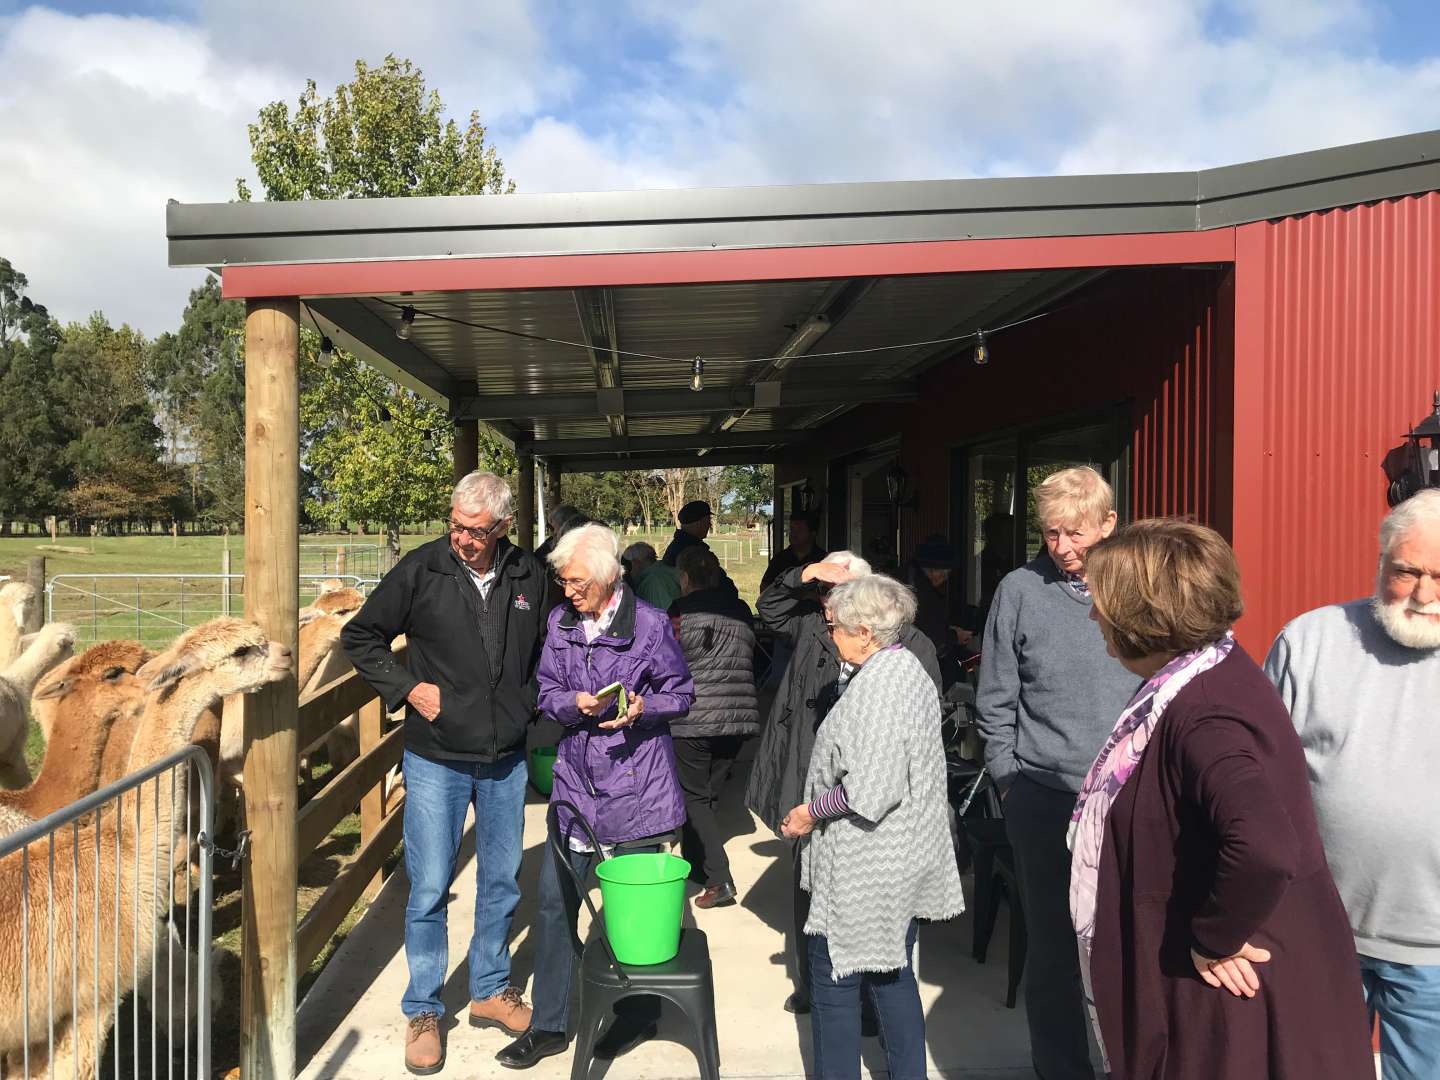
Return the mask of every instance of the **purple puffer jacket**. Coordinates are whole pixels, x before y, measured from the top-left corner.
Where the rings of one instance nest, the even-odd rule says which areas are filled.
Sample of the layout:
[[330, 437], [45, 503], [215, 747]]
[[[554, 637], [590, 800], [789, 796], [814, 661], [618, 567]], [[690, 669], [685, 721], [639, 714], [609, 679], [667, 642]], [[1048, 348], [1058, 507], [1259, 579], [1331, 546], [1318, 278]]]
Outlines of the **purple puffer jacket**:
[[[538, 671], [540, 710], [568, 728], [559, 745], [553, 777], [552, 800], [566, 800], [577, 806], [604, 845], [663, 834], [678, 828], [686, 818], [668, 722], [687, 713], [695, 697], [692, 679], [666, 613], [638, 599], [626, 584], [616, 583], [623, 596], [609, 629], [587, 645], [579, 614], [566, 602], [551, 613]], [[615, 705], [597, 720], [582, 715], [575, 703], [577, 692], [592, 693], [616, 681], [622, 682], [628, 695], [644, 697], [644, 711], [635, 725], [612, 731], [600, 730], [597, 722], [615, 718]], [[561, 812], [561, 830], [568, 834], [570, 825], [568, 812]]]

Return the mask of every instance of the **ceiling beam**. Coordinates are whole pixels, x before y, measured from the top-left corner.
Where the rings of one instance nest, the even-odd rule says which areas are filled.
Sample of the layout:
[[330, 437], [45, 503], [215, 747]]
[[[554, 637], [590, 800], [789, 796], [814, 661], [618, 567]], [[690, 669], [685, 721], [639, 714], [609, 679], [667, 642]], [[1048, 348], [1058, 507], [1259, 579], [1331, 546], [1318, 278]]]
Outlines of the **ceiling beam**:
[[694, 468], [740, 464], [761, 464], [774, 462], [776, 451], [757, 448], [751, 451], [729, 450], [713, 452], [699, 458], [694, 452], [650, 455], [638, 457], [594, 457], [558, 458], [565, 474], [613, 471], [630, 471], [675, 468]]
[[610, 390], [605, 392], [547, 393], [465, 396], [452, 403], [454, 420], [550, 419], [603, 417], [617, 410], [606, 395], [623, 395], [623, 413], [629, 416], [684, 416], [752, 409], [799, 408], [890, 401], [912, 401], [918, 398], [917, 384], [906, 381], [854, 382], [843, 385], [802, 385], [763, 383], [755, 385], [707, 387], [699, 391], [683, 389]]
[[592, 438], [544, 439], [518, 445], [517, 449], [533, 453], [542, 457], [589, 455], [616, 453], [640, 453], [656, 451], [707, 450], [804, 444], [813, 441], [813, 433], [802, 430], [783, 431], [701, 432], [695, 434], [646, 436], [617, 439], [608, 437]]
[[[573, 291], [581, 331], [592, 362], [597, 389], [611, 389], [621, 387], [622, 382], [614, 302], [614, 291], [608, 288], [581, 288]], [[628, 434], [624, 414], [612, 413], [606, 416], [612, 435], [622, 437]]]

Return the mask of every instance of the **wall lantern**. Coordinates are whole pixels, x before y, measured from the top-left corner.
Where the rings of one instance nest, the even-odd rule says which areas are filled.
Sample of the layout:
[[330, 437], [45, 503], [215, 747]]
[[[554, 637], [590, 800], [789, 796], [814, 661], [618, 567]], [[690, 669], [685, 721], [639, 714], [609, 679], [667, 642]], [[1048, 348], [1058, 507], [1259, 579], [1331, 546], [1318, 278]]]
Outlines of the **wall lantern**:
[[1391, 480], [1388, 493], [1388, 501], [1392, 508], [1427, 487], [1440, 487], [1440, 390], [1436, 390], [1432, 412], [1422, 419], [1408, 435], [1406, 445], [1399, 450], [1398, 460], [1389, 472]]
[[886, 488], [891, 502], [897, 508], [908, 500], [909, 494], [910, 478], [907, 470], [897, 461], [887, 471], [885, 475]]

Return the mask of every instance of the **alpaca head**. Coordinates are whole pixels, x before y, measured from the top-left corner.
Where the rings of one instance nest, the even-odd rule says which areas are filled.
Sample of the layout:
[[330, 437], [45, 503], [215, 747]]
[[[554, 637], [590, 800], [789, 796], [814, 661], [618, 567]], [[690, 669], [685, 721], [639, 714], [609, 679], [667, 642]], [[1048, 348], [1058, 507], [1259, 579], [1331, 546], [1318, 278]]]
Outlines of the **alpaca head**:
[[288, 647], [270, 640], [256, 624], [241, 619], [222, 617], [210, 621], [183, 634], [164, 652], [148, 661], [136, 674], [164, 699], [181, 683], [191, 684], [212, 704], [229, 695], [250, 693], [288, 676], [292, 669], [291, 651]]
[[354, 588], [340, 587], [336, 581], [333, 588], [330, 580], [322, 585], [321, 591], [313, 603], [299, 610], [299, 624], [303, 626], [309, 622], [326, 615], [334, 616], [340, 619], [342, 624], [357, 614], [365, 601], [364, 595]]
[[26, 582], [12, 581], [0, 586], [0, 614], [0, 618], [6, 617], [2, 612], [8, 609], [9, 617], [14, 619], [17, 632], [22, 632], [27, 624], [29, 613], [38, 600], [36, 590]]
[[37, 686], [32, 696], [33, 711], [49, 743], [62, 717], [73, 718], [96, 731], [108, 730], [120, 717], [143, 708], [145, 686], [134, 674], [152, 655], [138, 642], [121, 640], [98, 644], [51, 671]]

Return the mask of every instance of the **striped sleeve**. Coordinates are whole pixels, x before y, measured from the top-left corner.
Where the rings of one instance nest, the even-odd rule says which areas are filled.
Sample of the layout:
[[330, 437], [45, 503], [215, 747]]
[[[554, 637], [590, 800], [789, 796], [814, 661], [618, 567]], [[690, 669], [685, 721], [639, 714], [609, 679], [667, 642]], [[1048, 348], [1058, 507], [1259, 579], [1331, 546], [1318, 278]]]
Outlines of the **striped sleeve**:
[[849, 806], [843, 784], [838, 785], [818, 796], [808, 804], [808, 810], [811, 816], [817, 820], [833, 819], [847, 816], [852, 812]]

